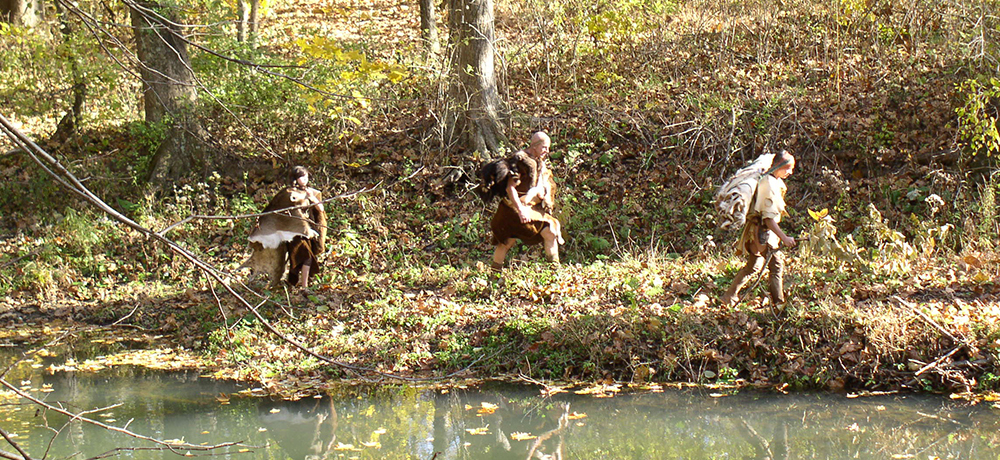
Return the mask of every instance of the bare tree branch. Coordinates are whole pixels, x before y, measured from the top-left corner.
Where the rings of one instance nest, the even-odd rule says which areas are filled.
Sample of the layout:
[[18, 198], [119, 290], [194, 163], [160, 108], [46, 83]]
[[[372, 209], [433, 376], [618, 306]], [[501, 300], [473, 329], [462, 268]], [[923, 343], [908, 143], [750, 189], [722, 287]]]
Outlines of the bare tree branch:
[[5, 458], [21, 459], [26, 460], [31, 460], [31, 458], [11, 437], [7, 432], [0, 428], [0, 435], [16, 450], [21, 454], [21, 457], [12, 456], [7, 458], [6, 455], [11, 455], [4, 452], [0, 451], [0, 456], [5, 456]]
[[0, 114], [0, 129], [29, 155], [33, 161], [65, 187], [116, 220], [144, 235], [163, 244], [173, 252], [179, 255], [220, 285], [257, 319], [270, 333], [307, 355], [313, 357], [322, 362], [356, 374], [363, 379], [367, 373], [385, 378], [409, 382], [438, 380], [451, 377], [423, 378], [405, 377], [362, 366], [357, 366], [342, 362], [316, 352], [305, 345], [276, 329], [258, 310], [258, 306], [253, 305], [222, 277], [222, 272], [199, 258], [188, 250], [172, 240], [139, 224], [113, 208], [95, 195], [56, 159], [22, 133], [4, 116]]

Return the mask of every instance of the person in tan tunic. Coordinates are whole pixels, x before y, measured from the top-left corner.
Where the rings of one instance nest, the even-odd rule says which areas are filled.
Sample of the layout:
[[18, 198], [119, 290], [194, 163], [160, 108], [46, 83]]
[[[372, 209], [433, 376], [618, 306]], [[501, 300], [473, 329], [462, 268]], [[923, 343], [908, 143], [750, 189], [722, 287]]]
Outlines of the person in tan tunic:
[[741, 237], [737, 242], [737, 255], [746, 255], [746, 264], [736, 274], [730, 286], [720, 300], [723, 306], [731, 306], [737, 304], [740, 289], [758, 272], [768, 265], [768, 287], [772, 305], [784, 304], [783, 283], [784, 255], [781, 250], [782, 246], [794, 247], [796, 243], [795, 239], [786, 235], [779, 226], [782, 215], [786, 215], [784, 196], [787, 189], [783, 181], [794, 172], [795, 158], [787, 151], [783, 151], [773, 159], [776, 169], [759, 180], [753, 205], [749, 212]]
[[507, 253], [519, 239], [526, 245], [542, 244], [546, 255], [551, 262], [559, 263], [558, 246], [563, 243], [560, 225], [551, 214], [553, 202], [554, 188], [546, 162], [551, 141], [548, 135], [543, 132], [537, 132], [532, 135], [528, 148], [514, 154], [513, 159], [518, 163], [517, 171], [532, 171], [532, 166], [529, 161], [522, 159], [521, 155], [535, 162], [536, 179], [533, 184], [530, 180], [521, 180], [526, 174], [514, 174], [507, 178], [504, 198], [498, 206], [491, 221], [492, 243], [495, 247], [491, 267], [497, 271], [503, 267]]
[[309, 275], [315, 275], [320, 267], [318, 258], [324, 253], [327, 230], [327, 220], [321, 192], [308, 186], [309, 174], [305, 167], [295, 166], [289, 176], [289, 186], [277, 193], [262, 212], [269, 213], [260, 217], [256, 226], [248, 238], [253, 253], [244, 266], [250, 266], [254, 271], [268, 273], [271, 277], [271, 283], [274, 287], [284, 274], [286, 257], [288, 265], [288, 283], [308, 289]]

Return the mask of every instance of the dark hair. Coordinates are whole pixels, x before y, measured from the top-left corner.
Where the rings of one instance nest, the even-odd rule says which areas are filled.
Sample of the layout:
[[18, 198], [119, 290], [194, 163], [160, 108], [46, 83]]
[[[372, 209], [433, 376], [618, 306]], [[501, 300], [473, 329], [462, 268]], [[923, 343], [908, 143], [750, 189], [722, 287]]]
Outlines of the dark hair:
[[301, 166], [296, 166], [291, 169], [289, 176], [289, 183], [294, 184], [298, 178], [308, 175], [308, 171], [305, 167]]
[[794, 161], [794, 156], [787, 150], [783, 150], [775, 155], [772, 161], [771, 168], [770, 166], [769, 171], [775, 171], [779, 169], [789, 163]]

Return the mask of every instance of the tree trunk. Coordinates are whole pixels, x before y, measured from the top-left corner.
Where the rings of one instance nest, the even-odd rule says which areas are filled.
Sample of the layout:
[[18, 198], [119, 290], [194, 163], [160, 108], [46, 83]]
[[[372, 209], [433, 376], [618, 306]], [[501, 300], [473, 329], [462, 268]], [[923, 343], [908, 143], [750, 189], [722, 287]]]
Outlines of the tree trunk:
[[142, 64], [140, 71], [142, 76], [145, 119], [147, 123], [167, 123], [166, 137], [154, 154], [148, 177], [149, 181], [158, 186], [168, 185], [178, 178], [189, 176], [192, 171], [204, 174], [207, 168], [209, 149], [202, 139], [207, 138], [207, 134], [194, 117], [193, 110], [197, 94], [185, 44], [177, 29], [175, 15], [153, 2], [141, 1], [129, 4], [137, 45], [137, 54]]
[[259, 22], [260, 0], [250, 0], [249, 34], [250, 43], [256, 43], [259, 31]]
[[440, 46], [438, 36], [437, 24], [434, 0], [420, 0], [419, 2], [421, 23], [420, 27], [421, 33], [421, 37], [428, 51], [432, 54], [438, 54], [440, 51]]
[[247, 40], [247, 32], [249, 17], [249, 6], [246, 0], [236, 0], [237, 6], [237, 40], [242, 43]]
[[7, 22], [12, 24], [33, 27], [39, 22], [38, 9], [38, 0], [0, 0], [0, 21]]
[[[87, 84], [84, 72], [80, 68], [77, 56], [71, 52], [67, 56], [73, 82], [72, 90], [73, 98], [72, 106], [57, 124], [57, 128], [48, 141], [53, 145], [60, 145], [76, 132], [80, 122], [87, 93]], [[55, 5], [64, 42], [68, 44], [74, 31], [72, 23], [67, 18], [61, 4], [57, 1]]]
[[469, 150], [481, 153], [500, 153], [506, 140], [501, 131], [502, 105], [497, 89], [494, 64], [495, 57], [494, 38], [494, 6], [492, 0], [449, 0], [450, 18], [449, 23], [451, 42], [455, 49], [455, 57], [452, 69], [452, 81], [450, 93], [456, 111], [449, 117], [450, 126], [448, 130]]

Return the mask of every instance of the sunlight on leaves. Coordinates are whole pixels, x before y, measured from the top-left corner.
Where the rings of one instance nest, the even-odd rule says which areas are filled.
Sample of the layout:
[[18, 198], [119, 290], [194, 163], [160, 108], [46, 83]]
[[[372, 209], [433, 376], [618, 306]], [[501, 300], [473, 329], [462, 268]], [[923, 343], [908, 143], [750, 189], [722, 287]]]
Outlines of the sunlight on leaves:
[[829, 209], [825, 208], [820, 211], [813, 211], [812, 209], [808, 209], [808, 214], [812, 217], [814, 221], [819, 221], [828, 215], [828, 210]]

